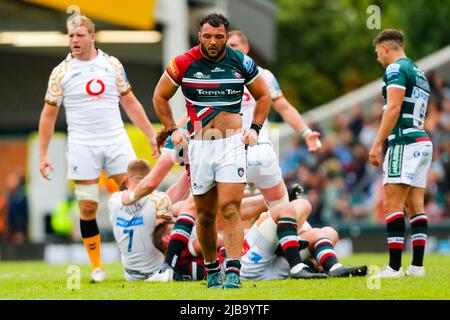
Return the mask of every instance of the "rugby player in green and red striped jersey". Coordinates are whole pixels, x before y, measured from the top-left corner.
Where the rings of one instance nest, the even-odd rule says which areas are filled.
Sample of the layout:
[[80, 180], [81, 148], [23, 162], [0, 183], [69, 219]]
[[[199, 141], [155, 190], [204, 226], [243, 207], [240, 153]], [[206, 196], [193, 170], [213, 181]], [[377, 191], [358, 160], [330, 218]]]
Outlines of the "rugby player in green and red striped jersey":
[[[198, 34], [200, 44], [172, 60], [167, 67], [154, 92], [153, 101], [158, 116], [170, 135], [175, 146], [186, 144], [189, 135], [188, 156], [191, 187], [198, 213], [197, 229], [208, 274], [207, 288], [241, 288], [239, 275], [241, 249], [243, 241], [243, 232], [240, 215], [240, 209], [246, 178], [246, 145], [252, 146], [256, 144], [259, 131], [267, 116], [270, 106], [270, 94], [253, 60], [245, 54], [227, 47], [229, 20], [220, 14], [210, 14], [200, 20], [200, 30]], [[177, 128], [168, 102], [180, 86], [186, 101], [188, 116], [188, 133]], [[229, 258], [226, 264], [226, 280], [223, 284], [219, 273], [220, 267], [216, 257], [216, 216], [217, 212], [223, 217], [224, 242]], [[256, 101], [252, 127], [243, 132], [240, 111], [245, 84]]]
[[430, 91], [430, 86], [423, 72], [405, 53], [403, 48], [404, 34], [400, 31], [393, 29], [385, 29], [373, 41], [378, 60], [386, 68], [382, 93], [384, 101], [384, 112], [379, 130], [369, 155], [370, 161], [374, 166], [381, 166], [381, 155], [383, 143], [387, 140], [388, 148], [383, 162], [384, 180], [384, 209], [386, 217], [389, 254], [389, 265], [380, 272], [379, 276], [385, 278], [396, 278], [406, 275], [401, 266], [402, 251], [404, 246], [405, 228], [405, 210], [410, 220], [412, 233], [413, 261], [406, 271], [407, 276], [425, 276], [425, 270], [423, 264], [424, 250], [427, 237], [428, 220], [424, 210], [424, 198], [427, 174], [431, 164], [433, 149], [431, 140], [424, 129], [424, 124]]

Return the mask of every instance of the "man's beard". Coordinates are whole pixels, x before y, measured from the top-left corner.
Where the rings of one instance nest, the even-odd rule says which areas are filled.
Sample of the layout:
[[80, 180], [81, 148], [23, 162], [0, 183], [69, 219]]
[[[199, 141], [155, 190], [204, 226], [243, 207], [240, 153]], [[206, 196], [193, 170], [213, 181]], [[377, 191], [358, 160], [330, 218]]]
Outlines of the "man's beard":
[[208, 58], [212, 60], [214, 60], [221, 56], [225, 50], [226, 49], [226, 45], [222, 45], [224, 46], [222, 48], [218, 47], [217, 48], [217, 54], [213, 56], [210, 55], [206, 47], [202, 42], [201, 44], [201, 48], [204, 55]]

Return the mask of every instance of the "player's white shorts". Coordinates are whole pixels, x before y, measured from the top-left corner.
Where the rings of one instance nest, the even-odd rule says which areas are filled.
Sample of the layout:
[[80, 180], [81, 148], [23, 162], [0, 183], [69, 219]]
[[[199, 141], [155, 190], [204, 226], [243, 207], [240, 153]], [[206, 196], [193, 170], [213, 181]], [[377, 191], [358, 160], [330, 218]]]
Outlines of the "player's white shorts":
[[128, 164], [132, 161], [136, 159], [136, 155], [129, 139], [128, 138], [120, 142], [115, 144], [100, 146], [93, 146], [69, 143], [66, 150], [66, 154], [68, 165], [68, 171], [67, 178], [70, 180], [87, 180], [96, 179], [100, 177], [101, 170], [104, 169], [108, 178], [113, 175], [126, 173]]
[[144, 281], [146, 280], [153, 275], [153, 273], [147, 274], [145, 274], [138, 272], [125, 269], [124, 273], [125, 279], [126, 281], [131, 282], [140, 281]]
[[412, 187], [425, 188], [426, 186], [427, 173], [431, 165], [432, 160], [433, 148], [431, 141], [426, 141], [405, 145], [394, 145], [389, 147], [384, 158], [383, 169], [383, 184], [406, 184], [412, 186]]
[[247, 183], [253, 183], [257, 188], [264, 189], [268, 189], [277, 185], [282, 179], [281, 169], [279, 165], [278, 157], [269, 142], [255, 145], [254, 147], [249, 147], [247, 151]]
[[[253, 280], [273, 280], [284, 279], [289, 277], [290, 267], [287, 261], [284, 257], [279, 257], [274, 254], [279, 243], [277, 235], [277, 225], [268, 212], [264, 212], [258, 220], [245, 235], [244, 244], [244, 250], [245, 254], [241, 257], [241, 267], [240, 274], [242, 279]], [[300, 251], [302, 260], [307, 260], [310, 256], [309, 250]]]
[[199, 195], [204, 194], [216, 185], [216, 182], [233, 183], [246, 183], [246, 152], [242, 137], [242, 134], [236, 134], [228, 138], [215, 140], [190, 140], [188, 148], [189, 170], [191, 185], [191, 190], [194, 195]]

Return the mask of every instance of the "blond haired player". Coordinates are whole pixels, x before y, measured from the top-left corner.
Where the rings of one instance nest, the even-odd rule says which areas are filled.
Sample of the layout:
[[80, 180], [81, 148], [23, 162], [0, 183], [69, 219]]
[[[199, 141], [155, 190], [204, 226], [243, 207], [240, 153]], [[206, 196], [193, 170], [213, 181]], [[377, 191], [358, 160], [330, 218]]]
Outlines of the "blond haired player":
[[[172, 220], [172, 207], [170, 198], [164, 192], [154, 191], [152, 193], [143, 197], [133, 205], [123, 205], [121, 199], [121, 192], [117, 192], [112, 195], [109, 201], [108, 208], [109, 216], [113, 229], [115, 239], [119, 247], [122, 263], [125, 269], [125, 279], [129, 281], [144, 280], [160, 269], [164, 262], [164, 254], [154, 247], [152, 240], [153, 233], [158, 223], [167, 220]], [[150, 171], [150, 164], [145, 160], [134, 160], [128, 166], [125, 182], [127, 189], [133, 191], [139, 183]]]
[[119, 104], [121, 104], [131, 120], [139, 127], [148, 138], [155, 157], [158, 153], [156, 146], [156, 134], [141, 105], [132, 92], [123, 67], [117, 58], [111, 56], [95, 47], [95, 24], [88, 18], [81, 15], [73, 15], [66, 21], [71, 52], [51, 73], [45, 98], [45, 104], [39, 121], [39, 138], [40, 148], [39, 169], [44, 178], [50, 180], [49, 170], [53, 170], [52, 163], [46, 154], [51, 140], [60, 106], [64, 104], [68, 128], [68, 139], [67, 152], [68, 170], [67, 179], [75, 181], [75, 191], [80, 207], [80, 225], [82, 237], [93, 268], [91, 276], [94, 281], [104, 281], [105, 273], [100, 257], [100, 236], [96, 220], [96, 215], [99, 199], [98, 182], [102, 168], [119, 185], [123, 182], [128, 163], [136, 158], [134, 151], [124, 128], [120, 113]]

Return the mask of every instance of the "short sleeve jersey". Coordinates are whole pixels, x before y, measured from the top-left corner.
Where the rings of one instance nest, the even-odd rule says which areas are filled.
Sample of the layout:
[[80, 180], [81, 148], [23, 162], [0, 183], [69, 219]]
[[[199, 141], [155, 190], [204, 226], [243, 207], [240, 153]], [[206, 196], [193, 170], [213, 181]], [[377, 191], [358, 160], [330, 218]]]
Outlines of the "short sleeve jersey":
[[383, 80], [384, 82], [382, 93], [384, 104], [383, 110], [387, 107], [387, 91], [391, 88], [395, 87], [405, 89], [405, 94], [401, 108], [401, 113], [393, 130], [388, 137], [388, 145], [401, 144], [409, 144], [422, 141], [431, 141], [424, 129], [424, 125], [430, 92], [430, 87], [427, 79], [423, 71], [419, 69], [417, 65], [409, 58], [399, 58], [396, 62], [389, 65], [386, 69]]
[[[255, 99], [251, 95], [247, 88], [245, 88], [242, 104], [242, 108], [241, 110], [243, 117], [243, 129], [249, 129], [253, 120], [253, 115], [256, 103]], [[283, 96], [280, 86], [277, 80], [271, 71], [258, 67], [260, 73], [263, 78], [268, 89], [272, 100], [273, 101]], [[268, 124], [267, 118], [260, 132], [258, 138], [258, 142], [265, 142], [270, 140]]]
[[[259, 74], [259, 70], [253, 60], [248, 56], [238, 51], [227, 47], [224, 58], [220, 61], [215, 63], [203, 57], [200, 46], [196, 46], [184, 54], [172, 59], [168, 65], [165, 72], [176, 86], [181, 86], [185, 98], [188, 115], [188, 129], [191, 134], [203, 127], [221, 111], [226, 111], [234, 113], [239, 113], [241, 109], [241, 104], [244, 91], [244, 85], [248, 85], [252, 83]], [[196, 126], [201, 124], [201, 128]], [[194, 130], [194, 123], [196, 127]]]
[[56, 107], [64, 105], [65, 109], [68, 128], [68, 139], [70, 143], [90, 145], [106, 145], [118, 142], [125, 138], [126, 134], [120, 112], [119, 105], [120, 96], [128, 94], [131, 90], [131, 86], [127, 78], [124, 68], [118, 59], [98, 49], [97, 57], [88, 61], [84, 61], [73, 58], [70, 53], [66, 59], [53, 69], [51, 73], [45, 98], [45, 102]]
[[156, 226], [156, 218], [172, 220], [172, 207], [170, 199], [164, 192], [154, 191], [153, 193], [141, 199], [135, 204], [126, 206], [121, 203], [121, 192], [117, 192], [112, 195], [109, 201], [108, 206], [109, 218], [113, 228], [114, 236], [120, 251], [122, 263], [125, 268], [149, 274], [158, 271], [164, 261], [164, 256], [153, 244], [153, 233]]

